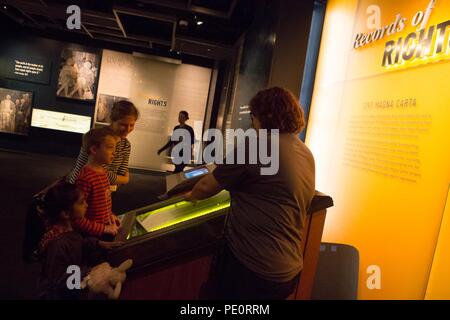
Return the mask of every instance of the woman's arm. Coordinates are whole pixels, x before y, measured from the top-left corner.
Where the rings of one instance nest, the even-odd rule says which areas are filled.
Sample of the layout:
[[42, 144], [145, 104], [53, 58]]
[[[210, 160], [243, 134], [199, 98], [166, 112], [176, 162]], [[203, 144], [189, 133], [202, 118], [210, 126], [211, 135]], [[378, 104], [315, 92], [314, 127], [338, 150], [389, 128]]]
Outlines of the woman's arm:
[[80, 152], [76, 161], [75, 167], [72, 170], [67, 176], [66, 181], [71, 184], [75, 184], [76, 181], [82, 169], [87, 162], [88, 160], [88, 155], [84, 148], [82, 147], [81, 146]]
[[129, 183], [129, 174], [127, 170], [126, 173], [123, 175], [116, 175], [115, 180], [115, 184], [120, 185], [124, 185], [128, 183]]
[[220, 192], [223, 188], [218, 182], [212, 173], [210, 173], [204, 177], [198, 182], [197, 182], [192, 191], [187, 194], [186, 199], [189, 201], [193, 202], [211, 197]]
[[[129, 181], [129, 169], [128, 171], [130, 152], [131, 154], [131, 145], [128, 140], [123, 140], [124, 146], [120, 149], [121, 157], [122, 155], [122, 160], [119, 166], [115, 175], [114, 184], [117, 184], [122, 185], [127, 184]], [[110, 177], [109, 173], [108, 175], [108, 179]], [[111, 178], [110, 180], [110, 184], [113, 184], [113, 183], [111, 183]]]

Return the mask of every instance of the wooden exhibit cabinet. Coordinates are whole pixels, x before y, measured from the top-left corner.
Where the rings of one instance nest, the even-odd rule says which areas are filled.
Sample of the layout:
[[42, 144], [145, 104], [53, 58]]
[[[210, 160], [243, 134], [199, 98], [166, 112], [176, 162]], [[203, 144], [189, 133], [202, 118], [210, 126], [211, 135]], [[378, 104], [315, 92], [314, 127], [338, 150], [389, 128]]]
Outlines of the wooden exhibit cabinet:
[[[193, 205], [176, 198], [132, 211], [128, 212], [123, 219], [124, 231], [118, 235], [117, 240], [127, 240], [123, 246], [111, 252], [108, 260], [114, 266], [129, 258], [134, 259], [134, 265], [128, 272], [127, 279], [122, 290], [121, 299], [182, 300], [211, 299], [214, 288], [207, 282], [216, 251], [221, 244], [225, 220], [229, 205], [229, 196], [226, 191], [212, 198], [205, 200], [194, 208], [197, 212], [192, 213]], [[319, 253], [320, 245], [327, 209], [334, 205], [331, 197], [316, 192], [307, 216], [304, 235], [303, 250], [304, 265], [297, 288], [288, 299], [310, 299]], [[144, 215], [153, 216], [153, 229], [146, 224]], [[141, 227], [146, 226], [146, 231]]]

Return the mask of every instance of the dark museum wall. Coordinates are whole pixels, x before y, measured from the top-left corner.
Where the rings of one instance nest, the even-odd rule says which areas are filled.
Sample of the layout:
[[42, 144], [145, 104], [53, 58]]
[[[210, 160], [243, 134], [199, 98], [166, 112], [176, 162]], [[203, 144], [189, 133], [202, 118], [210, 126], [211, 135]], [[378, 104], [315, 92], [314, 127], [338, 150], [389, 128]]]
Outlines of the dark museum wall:
[[250, 116], [245, 114], [245, 107], [253, 96], [260, 90], [267, 87], [270, 76], [270, 71], [275, 43], [277, 20], [279, 5], [278, 1], [274, 0], [261, 0], [257, 9], [253, 23], [246, 34], [242, 44], [238, 74], [235, 81], [235, 96], [233, 106], [230, 110], [232, 113], [231, 128], [241, 128], [246, 129], [251, 126]]
[[[240, 115], [241, 107], [247, 105], [252, 96], [261, 89], [276, 85], [289, 88], [299, 97], [307, 52], [314, 1], [280, 0], [260, 0], [256, 9], [254, 22], [242, 40], [241, 57], [234, 83], [230, 81], [229, 86], [234, 88], [234, 100], [231, 95], [226, 108], [232, 115], [231, 128], [246, 127], [249, 119]], [[101, 55], [102, 48], [120, 51], [129, 51], [129, 48], [105, 46], [97, 43], [72, 41], [69, 34], [67, 39], [52, 40], [44, 38], [45, 34], [34, 35], [6, 31], [2, 38], [2, 46], [0, 46], [0, 88], [6, 88], [33, 92], [32, 107], [49, 110], [93, 117], [95, 110], [95, 101], [83, 101], [57, 97], [58, 76], [62, 50], [68, 47], [80, 51], [95, 52]], [[5, 149], [77, 157], [81, 142], [81, 134], [30, 127], [28, 137], [0, 132], [0, 149]], [[51, 67], [48, 85], [6, 78], [4, 65], [12, 56], [31, 57], [48, 61]], [[217, 114], [220, 103], [219, 98], [223, 89], [219, 84], [218, 89], [211, 102], [214, 106], [209, 123], [215, 123], [215, 118], [226, 118]], [[214, 67], [214, 60], [196, 59], [186, 63]], [[218, 75], [222, 76], [223, 70]]]
[[[102, 49], [106, 49], [130, 53], [135, 49], [122, 45], [118, 45], [90, 40], [82, 41], [69, 33], [66, 39], [48, 39], [45, 34], [39, 33], [28, 34], [24, 31], [15, 31], [7, 28], [2, 36], [2, 44], [0, 48], [0, 88], [33, 92], [32, 108], [41, 109], [78, 115], [93, 117], [95, 112], [95, 99], [91, 101], [57, 97], [58, 78], [61, 61], [61, 54], [64, 49], [94, 53], [98, 54], [98, 75], [100, 74], [101, 58]], [[34, 127], [30, 127], [27, 136], [18, 135], [4, 132], [0, 132], [0, 149], [73, 157], [77, 156], [80, 149], [82, 134]], [[14, 58], [27, 59], [34, 61], [42, 61], [46, 68], [50, 68], [50, 75], [46, 84], [10, 78], [6, 70], [14, 67]], [[214, 67], [214, 60], [190, 55], [181, 54], [178, 58], [185, 63], [210, 68]], [[218, 103], [215, 99], [212, 103], [214, 109], [218, 108]], [[98, 85], [98, 76], [95, 86], [95, 91]], [[4, 25], [0, 21], [0, 26]], [[149, 54], [153, 52], [144, 52]]]
[[308, 47], [308, 41], [310, 34], [313, 11], [313, 1], [282, 0], [279, 5], [277, 29], [276, 30], [276, 44], [274, 49], [271, 69], [269, 82], [269, 86], [278, 86], [286, 88], [292, 91], [296, 97], [300, 97], [300, 92]]
[[[59, 68], [61, 60], [61, 53], [63, 49], [68, 48], [80, 51], [97, 53], [101, 58], [101, 49], [32, 36], [10, 34], [2, 37], [2, 45], [0, 51], [0, 87], [15, 90], [28, 91], [33, 93], [32, 108], [36, 108], [53, 111], [62, 112], [93, 117], [95, 105], [95, 101], [87, 101], [56, 97], [58, 82]], [[32, 152], [54, 154], [73, 157], [77, 157], [81, 142], [81, 134], [30, 127], [27, 136], [23, 136], [0, 132], [0, 148]], [[45, 66], [50, 68], [49, 84], [43, 84], [7, 78], [6, 72], [8, 63], [12, 63], [15, 57], [41, 60], [46, 62]]]
[[313, 11], [314, 0], [303, 1], [293, 0], [261, 0], [252, 25], [246, 34], [242, 49], [240, 65], [235, 91], [235, 97], [232, 109], [232, 128], [248, 128], [251, 124], [250, 117], [244, 112], [248, 111], [246, 107], [253, 96], [259, 91], [268, 87], [277, 86], [288, 88], [300, 99], [300, 92], [304, 75]]

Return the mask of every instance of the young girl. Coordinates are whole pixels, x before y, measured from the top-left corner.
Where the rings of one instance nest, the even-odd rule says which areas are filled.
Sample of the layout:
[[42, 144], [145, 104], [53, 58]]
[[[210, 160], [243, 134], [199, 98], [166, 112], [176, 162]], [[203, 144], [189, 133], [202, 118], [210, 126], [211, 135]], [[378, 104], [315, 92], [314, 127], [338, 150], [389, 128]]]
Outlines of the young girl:
[[67, 268], [72, 265], [78, 266], [81, 270], [80, 281], [88, 274], [96, 253], [104, 253], [98, 249], [110, 249], [121, 244], [114, 242], [106, 242], [93, 238], [84, 238], [72, 229], [72, 222], [83, 217], [86, 213], [87, 205], [82, 192], [74, 185], [64, 183], [55, 186], [50, 189], [45, 196], [43, 207], [47, 224], [47, 230], [42, 237], [37, 249], [38, 256], [42, 262], [42, 269], [39, 284], [40, 298], [45, 299], [80, 299], [82, 291], [78, 289], [74, 289], [70, 290], [67, 285], [67, 278], [73, 274], [67, 272]]

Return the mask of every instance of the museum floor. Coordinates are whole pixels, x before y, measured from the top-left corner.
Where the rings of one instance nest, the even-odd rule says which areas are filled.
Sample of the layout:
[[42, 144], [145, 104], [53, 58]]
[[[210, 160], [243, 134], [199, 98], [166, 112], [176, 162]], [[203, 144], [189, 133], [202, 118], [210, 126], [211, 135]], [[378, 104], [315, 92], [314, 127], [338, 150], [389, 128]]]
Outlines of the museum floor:
[[[25, 216], [33, 194], [67, 173], [74, 163], [75, 159], [62, 157], [14, 152], [0, 150], [0, 192], [1, 196], [0, 217], [0, 269], [2, 276], [0, 280], [0, 299], [34, 299], [36, 292], [36, 282], [39, 270], [39, 264], [23, 264], [22, 259], [22, 244]], [[129, 184], [121, 188], [113, 197], [113, 211], [118, 214], [150, 204], [158, 201], [157, 196], [165, 192], [165, 173], [141, 171], [137, 172], [131, 171]]]

